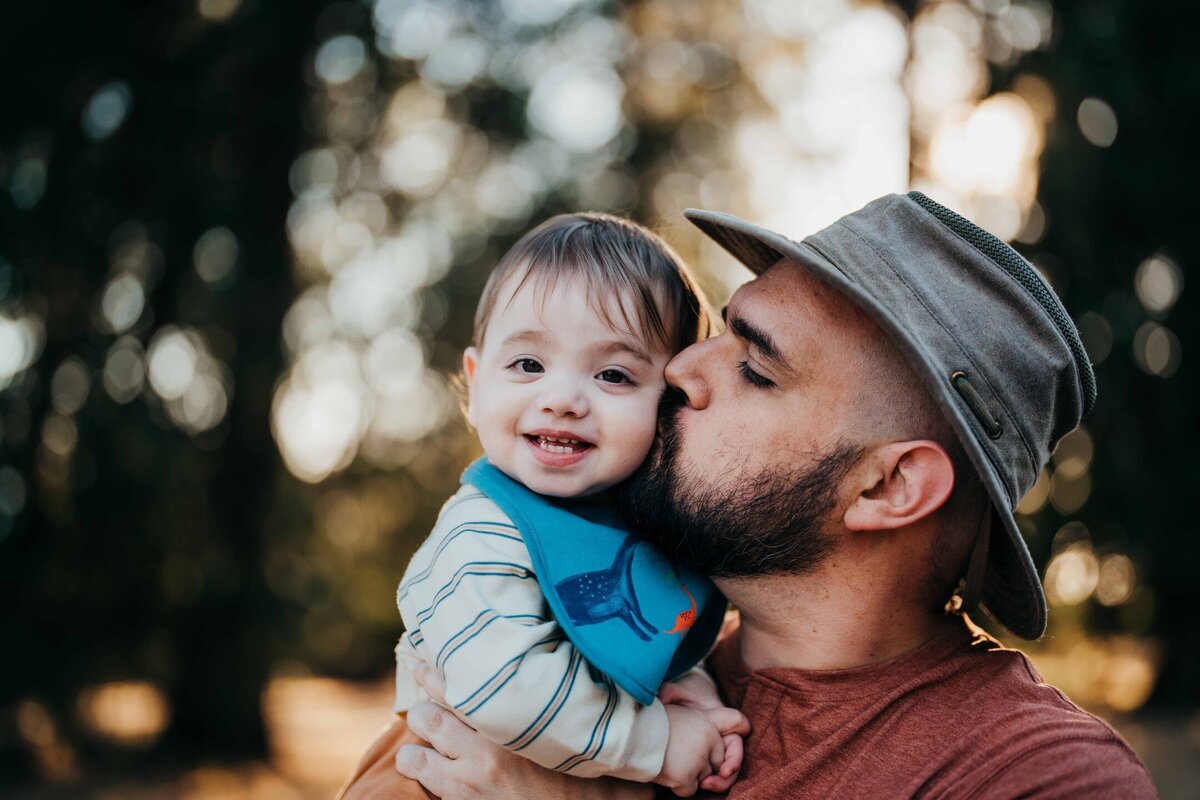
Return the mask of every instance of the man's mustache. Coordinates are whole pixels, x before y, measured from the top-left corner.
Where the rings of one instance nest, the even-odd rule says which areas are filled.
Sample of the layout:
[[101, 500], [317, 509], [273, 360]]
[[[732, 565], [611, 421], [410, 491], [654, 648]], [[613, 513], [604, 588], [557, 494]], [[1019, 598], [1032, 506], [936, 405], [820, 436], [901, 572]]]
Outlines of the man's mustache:
[[673, 429], [678, 412], [688, 405], [688, 397], [684, 392], [668, 384], [663, 392], [658, 409], [658, 421], [660, 432]]

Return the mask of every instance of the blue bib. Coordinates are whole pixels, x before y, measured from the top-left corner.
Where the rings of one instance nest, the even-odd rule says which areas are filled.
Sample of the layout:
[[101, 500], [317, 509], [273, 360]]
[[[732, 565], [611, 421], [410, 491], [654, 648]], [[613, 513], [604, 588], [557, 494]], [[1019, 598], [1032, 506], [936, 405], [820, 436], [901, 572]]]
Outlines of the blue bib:
[[534, 566], [541, 589], [562, 629], [586, 659], [644, 705], [652, 703], [662, 682], [682, 674], [706, 656], [719, 632], [728, 603], [708, 578], [691, 569], [673, 565], [650, 544], [625, 531], [617, 514], [608, 504], [560, 503], [538, 494], [505, 475], [484, 457], [469, 466], [460, 480], [481, 490], [509, 516], [522, 536]]

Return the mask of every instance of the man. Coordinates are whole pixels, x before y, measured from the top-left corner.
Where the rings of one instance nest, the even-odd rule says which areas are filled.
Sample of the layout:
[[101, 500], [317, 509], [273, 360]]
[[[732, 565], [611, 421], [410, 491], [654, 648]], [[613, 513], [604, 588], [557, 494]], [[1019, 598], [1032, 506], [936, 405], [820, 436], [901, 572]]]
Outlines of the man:
[[[727, 331], [682, 352], [669, 364], [659, 446], [625, 493], [626, 513], [663, 547], [711, 574], [740, 614], [740, 622], [709, 659], [726, 699], [751, 719], [743, 770], [729, 797], [1154, 797], [1147, 771], [1116, 733], [1042, 682], [1022, 654], [1003, 649], [956, 614], [980, 604], [1017, 635], [1033, 640], [1045, 632], [1046, 608], [1040, 582], [1012, 514], [1060, 438], [1076, 426], [1095, 402], [1095, 379], [1074, 327], [1049, 287], [1013, 249], [917, 192], [881, 198], [799, 244], [724, 214], [691, 211], [687, 217], [759, 276], [734, 294], [726, 310]], [[613, 781], [580, 781], [547, 771], [486, 741], [441, 708], [420, 706], [375, 745], [345, 796], [415, 796], [391, 771], [391, 764], [443, 797], [649, 797], [652, 789]], [[437, 750], [413, 746], [417, 734]], [[436, 676], [423, 677], [436, 696]]]

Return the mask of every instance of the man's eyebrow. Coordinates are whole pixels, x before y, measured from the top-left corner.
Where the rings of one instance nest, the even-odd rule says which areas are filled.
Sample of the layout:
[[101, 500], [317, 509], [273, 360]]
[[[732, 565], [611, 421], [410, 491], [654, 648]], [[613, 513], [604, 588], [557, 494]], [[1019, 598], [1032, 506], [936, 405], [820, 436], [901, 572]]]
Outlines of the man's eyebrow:
[[745, 340], [758, 350], [762, 357], [771, 362], [782, 370], [791, 373], [792, 369], [771, 337], [766, 333], [749, 322], [735, 315], [731, 317], [728, 313], [728, 305], [722, 313], [730, 329], [740, 338]]

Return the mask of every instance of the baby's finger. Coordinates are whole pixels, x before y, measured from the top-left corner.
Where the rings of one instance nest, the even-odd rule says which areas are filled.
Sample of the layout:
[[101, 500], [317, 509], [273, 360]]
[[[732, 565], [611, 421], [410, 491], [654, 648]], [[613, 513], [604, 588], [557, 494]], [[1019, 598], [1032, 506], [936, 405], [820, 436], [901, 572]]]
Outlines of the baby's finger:
[[718, 774], [725, 760], [725, 743], [720, 737], [714, 741], [709, 754], [709, 762], [706, 767], [698, 776], [699, 780], [711, 774]]
[[674, 794], [680, 797], [690, 797], [696, 793], [698, 786], [698, 780], [694, 779], [689, 782], [682, 782], [671, 787]]
[[[727, 791], [733, 780], [722, 776], [719, 771], [722, 767], [725, 757], [725, 743], [723, 739], [716, 740], [710, 752], [710, 765], [712, 769], [711, 774], [702, 774], [699, 781], [701, 788], [705, 788], [710, 791], [722, 792]], [[715, 788], [707, 789], [708, 785]]]
[[750, 722], [742, 713], [734, 709], [724, 707], [713, 709], [705, 710], [706, 715], [722, 735], [731, 734], [747, 735], [750, 731]]
[[736, 776], [742, 765], [744, 749], [743, 741], [740, 735], [730, 734], [722, 737], [725, 748], [724, 758], [718, 772], [722, 778], [732, 778]]
[[734, 777], [724, 777], [717, 775], [711, 775], [700, 782], [700, 788], [706, 792], [719, 793], [727, 792], [732, 786], [735, 781]]

